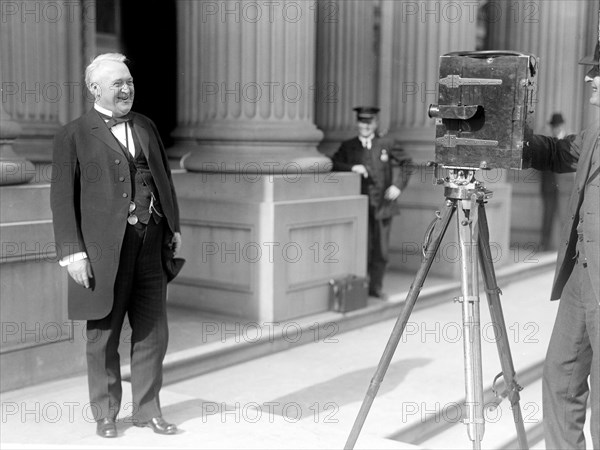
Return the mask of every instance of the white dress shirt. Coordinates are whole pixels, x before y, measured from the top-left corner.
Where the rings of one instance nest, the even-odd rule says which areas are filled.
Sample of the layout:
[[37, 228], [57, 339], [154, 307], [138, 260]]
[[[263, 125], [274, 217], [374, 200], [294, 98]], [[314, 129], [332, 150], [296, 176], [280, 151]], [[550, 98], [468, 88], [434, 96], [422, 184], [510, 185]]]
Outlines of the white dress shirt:
[[[135, 157], [135, 147], [132, 134], [131, 128], [128, 124], [124, 123], [119, 123], [110, 128], [111, 132], [124, 147], [128, 149], [130, 154]], [[97, 104], [94, 104], [94, 108], [105, 115], [112, 117], [113, 115], [112, 111], [106, 109], [102, 107]]]
[[371, 136], [366, 137], [358, 136], [363, 146], [363, 148], [365, 148], [370, 150], [372, 146], [372, 141], [374, 137], [374, 134], [369, 135]]

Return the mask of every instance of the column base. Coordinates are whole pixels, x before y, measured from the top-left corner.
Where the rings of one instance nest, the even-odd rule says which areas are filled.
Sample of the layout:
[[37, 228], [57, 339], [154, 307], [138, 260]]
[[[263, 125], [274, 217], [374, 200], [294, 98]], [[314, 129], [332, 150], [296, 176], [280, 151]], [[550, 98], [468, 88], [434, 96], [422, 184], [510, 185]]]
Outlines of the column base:
[[192, 130], [184, 129], [180, 131], [181, 139], [178, 146], [190, 151], [183, 156], [182, 167], [191, 172], [210, 172], [255, 173], [264, 175], [297, 173], [306, 174], [330, 172], [332, 165], [330, 159], [317, 151], [317, 145], [324, 135], [313, 124], [293, 121], [262, 122], [244, 121], [217, 121], [204, 124], [195, 131], [197, 145], [196, 149], [190, 148], [190, 141], [188, 136]]
[[26, 160], [0, 160], [0, 186], [3, 186], [27, 183], [32, 180], [36, 172], [33, 164]]

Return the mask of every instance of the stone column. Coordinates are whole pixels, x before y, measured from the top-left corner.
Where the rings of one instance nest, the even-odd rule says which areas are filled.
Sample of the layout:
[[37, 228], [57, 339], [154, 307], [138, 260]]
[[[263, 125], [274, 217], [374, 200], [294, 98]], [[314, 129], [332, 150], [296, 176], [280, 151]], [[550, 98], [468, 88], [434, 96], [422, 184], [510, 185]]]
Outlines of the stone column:
[[[588, 103], [590, 92], [583, 80], [587, 69], [577, 63], [584, 56], [592, 53], [597, 38], [598, 16], [598, 3], [573, 1], [555, 2], [533, 1], [506, 2], [493, 0], [489, 2], [486, 12], [489, 29], [489, 47], [511, 50], [534, 54], [539, 58], [536, 100], [535, 105], [535, 133], [550, 135], [548, 123], [553, 112], [562, 112], [569, 133], [577, 132], [589, 124], [597, 124], [600, 119], [597, 108], [591, 107]], [[533, 259], [538, 251], [541, 234], [543, 215], [543, 204], [540, 186], [542, 174], [534, 169], [519, 171], [508, 171], [507, 180], [513, 187], [513, 201], [511, 225], [511, 242], [522, 249], [521, 253]], [[556, 174], [555, 179], [558, 186], [558, 203], [553, 226], [552, 247], [557, 248], [559, 231], [561, 227], [561, 218], [565, 217], [567, 201], [572, 185], [572, 174]]]
[[[584, 66], [578, 65], [578, 61], [584, 56], [593, 52], [598, 18], [598, 3], [572, 1], [556, 2], [530, 1], [508, 2], [492, 0], [487, 9], [489, 28], [489, 48], [500, 48], [534, 54], [539, 58], [537, 95], [535, 124], [537, 130], [544, 130], [553, 112], [561, 112], [571, 130], [575, 131], [580, 129], [590, 120], [587, 116], [589, 93], [583, 80], [586, 70]], [[588, 16], [595, 20], [595, 24], [587, 23]], [[580, 33], [572, 33], [575, 28]]]
[[182, 163], [188, 171], [209, 171], [279, 173], [291, 164], [303, 170], [322, 171], [329, 167], [329, 161], [315, 150], [322, 137], [313, 120], [315, 37], [315, 5], [311, 2], [256, 2], [233, 0], [220, 2], [198, 1], [194, 2], [178, 1], [178, 22], [181, 28], [179, 47], [180, 72], [178, 117], [179, 125], [174, 132], [175, 139], [182, 141], [180, 147], [189, 151]]
[[[51, 140], [61, 124], [81, 115], [85, 90], [83, 83], [81, 37], [82, 23], [94, 20], [92, 9], [83, 7], [80, 2], [66, 1], [45, 2], [18, 0], [3, 4], [1, 40], [2, 52], [2, 103], [12, 120], [20, 125], [21, 133], [14, 145], [16, 151], [34, 162], [49, 162], [51, 158]], [[19, 57], [8, 58], [11, 54]]]
[[382, 25], [380, 78], [379, 89], [382, 123], [419, 161], [425, 161], [433, 158], [432, 138], [435, 134], [435, 120], [428, 118], [428, 108], [431, 103], [437, 103], [437, 91], [439, 56], [452, 51], [470, 51], [475, 49], [477, 6], [478, 2], [444, 2], [433, 0], [418, 2], [399, 2], [392, 0], [382, 0]]
[[179, 39], [178, 127], [173, 134], [176, 144], [169, 152], [171, 158], [179, 158], [187, 173], [175, 175], [174, 180], [180, 202], [184, 255], [188, 262], [180, 275], [169, 287], [169, 302], [218, 313], [265, 321], [284, 320], [327, 310], [329, 306], [329, 279], [349, 274], [366, 275], [366, 198], [360, 195], [360, 181], [355, 174], [333, 174], [328, 172], [332, 162], [316, 150], [323, 133], [314, 125], [316, 2], [188, 1], [177, 2]]
[[317, 70], [316, 124], [324, 133], [324, 138], [319, 147], [320, 152], [331, 156], [337, 149], [340, 143], [356, 134], [355, 115], [352, 109], [357, 106], [377, 106], [377, 100], [379, 38], [380, 10], [378, 2], [355, 1], [336, 1], [321, 2], [317, 18]]

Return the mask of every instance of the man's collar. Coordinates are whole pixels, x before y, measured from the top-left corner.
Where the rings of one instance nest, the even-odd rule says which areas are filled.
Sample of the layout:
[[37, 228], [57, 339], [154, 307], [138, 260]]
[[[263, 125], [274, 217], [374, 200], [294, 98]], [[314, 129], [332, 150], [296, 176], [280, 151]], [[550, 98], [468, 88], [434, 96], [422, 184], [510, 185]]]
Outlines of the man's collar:
[[94, 109], [95, 109], [103, 114], [111, 117], [113, 116], [113, 112], [101, 106], [96, 103], [94, 103]]

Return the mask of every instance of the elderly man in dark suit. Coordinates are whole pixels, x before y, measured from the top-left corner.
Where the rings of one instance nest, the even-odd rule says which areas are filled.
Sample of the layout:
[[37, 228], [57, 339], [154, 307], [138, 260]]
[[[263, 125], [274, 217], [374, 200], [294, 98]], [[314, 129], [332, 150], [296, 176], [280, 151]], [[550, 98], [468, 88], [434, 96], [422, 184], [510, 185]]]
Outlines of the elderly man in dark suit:
[[122, 326], [126, 314], [132, 329], [131, 374], [134, 425], [150, 427], [159, 434], [175, 434], [178, 428], [162, 419], [159, 397], [162, 381], [162, 365], [168, 342], [166, 307], [166, 275], [162, 262], [162, 254], [166, 245], [176, 252], [181, 246], [178, 206], [165, 151], [154, 123], [145, 116], [130, 111], [134, 98], [133, 79], [122, 55], [111, 53], [98, 56], [86, 69], [86, 85], [95, 98], [94, 108], [59, 131], [54, 140], [51, 202], [56, 243], [61, 266], [66, 266], [69, 274], [68, 297], [69, 319], [87, 321], [86, 336], [89, 391], [92, 411], [97, 422], [97, 433], [103, 437], [117, 437], [116, 418], [121, 405], [122, 391], [118, 348]]
[[[600, 268], [600, 124], [596, 123], [577, 135], [566, 136], [562, 139], [534, 135], [530, 142], [533, 158], [533, 166], [539, 170], [551, 170], [555, 172], [576, 172], [574, 187], [569, 203], [569, 214], [562, 232], [562, 241], [558, 253], [557, 267], [551, 296], [552, 300], [561, 299], [545, 363], [543, 379], [543, 401], [545, 444], [547, 449], [585, 449], [584, 427], [588, 397], [591, 401], [591, 433], [594, 449], [600, 448]], [[594, 56], [586, 58], [580, 62], [592, 66], [585, 76], [585, 81], [591, 85], [592, 93], [589, 103], [600, 108], [599, 47], [597, 43]]]
[[379, 107], [356, 107], [358, 136], [342, 143], [339, 149], [332, 157], [333, 171], [351, 171], [362, 175], [361, 194], [369, 196], [368, 225], [368, 253], [369, 295], [380, 298], [384, 296], [382, 289], [384, 275], [388, 260], [388, 251], [392, 218], [399, 213], [398, 200], [409, 179], [409, 170], [410, 160], [401, 149], [394, 145], [392, 140], [384, 138], [377, 134]]

